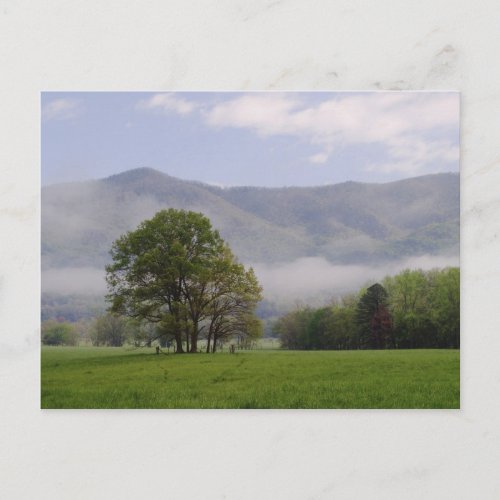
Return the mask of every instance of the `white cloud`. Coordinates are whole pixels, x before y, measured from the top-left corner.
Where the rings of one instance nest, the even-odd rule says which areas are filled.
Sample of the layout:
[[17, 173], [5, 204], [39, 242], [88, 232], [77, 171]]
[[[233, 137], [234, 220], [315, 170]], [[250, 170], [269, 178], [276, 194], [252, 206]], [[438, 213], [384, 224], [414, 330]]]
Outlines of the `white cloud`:
[[[327, 162], [335, 148], [356, 145], [378, 145], [384, 147], [384, 154], [376, 157], [385, 157], [384, 164], [380, 162], [365, 166], [366, 170], [378, 170], [388, 172], [398, 171], [411, 175], [419, 174], [427, 163], [438, 160], [446, 164], [458, 161], [458, 148], [455, 134], [458, 130], [459, 116], [459, 95], [454, 93], [367, 92], [361, 93], [333, 94], [321, 102], [312, 103], [303, 99], [300, 93], [250, 93], [227, 99], [214, 104], [206, 103], [202, 106], [175, 93], [160, 93], [138, 103], [138, 109], [155, 110], [183, 115], [197, 111], [207, 126], [215, 128], [232, 128], [247, 129], [261, 136], [288, 136], [310, 145], [319, 147], [320, 151], [306, 158], [310, 163], [319, 165]], [[450, 138], [448, 142], [443, 141], [444, 133]]]
[[391, 164], [398, 165], [401, 170], [418, 172], [419, 168], [427, 162], [438, 158], [446, 162], [457, 161], [458, 147], [438, 140], [436, 131], [451, 130], [458, 128], [459, 112], [459, 96], [455, 93], [376, 93], [354, 94], [336, 96], [314, 105], [300, 101], [296, 95], [274, 94], [257, 94], [245, 95], [217, 104], [204, 113], [205, 122], [212, 127], [231, 127], [249, 129], [263, 136], [280, 135], [292, 136], [314, 145], [321, 145], [325, 150], [308, 158], [311, 163], [319, 164], [326, 163], [335, 145], [380, 144], [386, 148], [389, 156], [394, 160]]
[[306, 105], [295, 96], [288, 96], [281, 94], [263, 94], [247, 95], [217, 104], [206, 113], [206, 122], [211, 126], [249, 128], [265, 135], [297, 135], [321, 143], [330, 144], [334, 142], [385, 142], [403, 135], [420, 131], [425, 131], [444, 126], [456, 126], [458, 122], [458, 94], [449, 94], [401, 93], [397, 92], [384, 94], [376, 93], [357, 94], [331, 98], [314, 105]]
[[194, 102], [178, 97], [173, 93], [162, 93], [153, 95], [150, 99], [140, 101], [138, 104], [138, 109], [147, 110], [160, 110], [166, 113], [174, 113], [182, 115], [186, 115], [195, 110], [197, 106]]
[[73, 118], [79, 114], [81, 110], [80, 102], [74, 99], [62, 98], [51, 101], [44, 106], [42, 110], [42, 117], [45, 121], [54, 120], [64, 120], [68, 119]]
[[208, 125], [216, 127], [229, 127], [248, 128], [253, 130], [262, 135], [293, 134], [293, 128], [288, 119], [296, 110], [300, 102], [289, 97], [279, 94], [251, 94], [217, 104], [205, 113], [205, 120]]
[[317, 164], [323, 164], [328, 160], [329, 156], [329, 154], [325, 152], [321, 152], [316, 154], [309, 157], [309, 161], [312, 163]]

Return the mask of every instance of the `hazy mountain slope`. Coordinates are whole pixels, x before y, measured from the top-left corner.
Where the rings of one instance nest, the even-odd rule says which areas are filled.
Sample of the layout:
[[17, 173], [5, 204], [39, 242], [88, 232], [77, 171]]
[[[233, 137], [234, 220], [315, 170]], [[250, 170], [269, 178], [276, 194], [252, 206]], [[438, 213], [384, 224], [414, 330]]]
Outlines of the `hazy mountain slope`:
[[[141, 221], [152, 216], [160, 209], [171, 207], [188, 209], [202, 212], [210, 218], [213, 224], [232, 245], [234, 252], [240, 256], [251, 256], [264, 261], [271, 259], [276, 252], [280, 252], [285, 260], [307, 254], [309, 242], [300, 232], [286, 227], [279, 227], [242, 210], [195, 183], [185, 182], [165, 175], [150, 169], [139, 169], [102, 180], [49, 186], [42, 189], [42, 267], [85, 266], [103, 266], [108, 258], [108, 252], [112, 241], [125, 231], [135, 228]], [[273, 241], [279, 246], [274, 248]]]
[[159, 209], [169, 207], [190, 209], [205, 213], [244, 262], [274, 262], [287, 261], [306, 256], [322, 256], [336, 262], [358, 262], [369, 263], [383, 259], [395, 259], [401, 256], [458, 251], [459, 189], [459, 174], [438, 174], [384, 184], [347, 183], [320, 187], [270, 189], [250, 187], [224, 189], [174, 178], [151, 169], [136, 169], [101, 180], [48, 186], [42, 189], [42, 264], [44, 268], [72, 266], [102, 267], [107, 260], [111, 242], [125, 231], [135, 228], [140, 221], [150, 217]]
[[[277, 225], [303, 227], [314, 242], [316, 254], [345, 262], [353, 262], [375, 258], [388, 258], [424, 252], [438, 252], [458, 245], [459, 225], [459, 174], [436, 174], [384, 184], [367, 184], [350, 182], [329, 186], [306, 188], [287, 188], [273, 189], [244, 187], [228, 189], [209, 188], [228, 201]], [[424, 246], [417, 240], [421, 235], [426, 240]]]
[[210, 187], [211, 190], [240, 208], [280, 225], [296, 224], [309, 226], [312, 233], [329, 226], [340, 231], [346, 228], [357, 230], [376, 238], [381, 238], [434, 223], [444, 222], [458, 217], [459, 199], [459, 177], [455, 174], [438, 174], [384, 184], [370, 184], [350, 182], [329, 186], [306, 188], [286, 188], [272, 189], [247, 187], [224, 189]]

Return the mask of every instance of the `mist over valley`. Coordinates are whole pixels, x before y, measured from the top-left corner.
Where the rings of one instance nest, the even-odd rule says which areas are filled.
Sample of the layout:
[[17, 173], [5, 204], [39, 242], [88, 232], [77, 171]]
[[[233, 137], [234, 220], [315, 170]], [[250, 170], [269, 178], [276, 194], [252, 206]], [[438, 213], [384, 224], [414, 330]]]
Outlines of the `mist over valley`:
[[163, 208], [188, 209], [206, 214], [242, 263], [253, 266], [263, 288], [265, 300], [282, 304], [324, 300], [352, 291], [367, 283], [407, 268], [431, 269], [458, 265], [459, 245], [459, 175], [454, 173], [429, 175], [381, 184], [348, 182], [329, 186], [271, 188], [249, 187], [222, 188], [197, 182], [180, 180], [149, 168], [140, 168], [99, 180], [52, 185], [42, 188], [42, 295], [105, 295], [104, 266], [110, 261], [109, 250], [114, 240]]

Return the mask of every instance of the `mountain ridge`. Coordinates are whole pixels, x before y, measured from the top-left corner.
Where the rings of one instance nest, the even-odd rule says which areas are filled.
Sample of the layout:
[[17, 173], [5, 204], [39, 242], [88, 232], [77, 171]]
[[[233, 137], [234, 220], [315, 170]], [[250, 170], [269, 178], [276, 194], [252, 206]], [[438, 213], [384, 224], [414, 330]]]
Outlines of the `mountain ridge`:
[[162, 208], [173, 207], [193, 210], [205, 213], [243, 262], [263, 262], [270, 263], [317, 256], [339, 263], [370, 263], [425, 253], [458, 253], [459, 229], [459, 173], [433, 174], [384, 183], [364, 183], [351, 181], [323, 186], [301, 187], [263, 187], [245, 186], [219, 187], [197, 181], [182, 180], [149, 167], [140, 167], [101, 179], [51, 185], [42, 187], [42, 264], [44, 268], [89, 265], [101, 267], [109, 260], [108, 251], [113, 240]]
[[366, 182], [350, 180], [327, 184], [318, 184], [307, 186], [290, 185], [278, 186], [238, 185], [219, 186], [219, 185], [192, 179], [183, 179], [169, 174], [151, 167], [145, 166], [134, 168], [99, 178], [74, 181], [57, 182], [44, 185], [42, 189], [53, 187], [91, 182], [110, 181], [125, 178], [139, 178], [145, 175], [153, 175], [159, 178], [166, 178], [176, 180], [185, 183], [199, 185], [216, 190], [247, 189], [270, 190], [313, 188], [327, 188], [352, 184], [357, 185], [379, 186], [402, 183], [411, 180], [435, 177], [450, 176], [459, 177], [459, 172], [441, 172], [419, 175], [391, 181], [377, 182]]

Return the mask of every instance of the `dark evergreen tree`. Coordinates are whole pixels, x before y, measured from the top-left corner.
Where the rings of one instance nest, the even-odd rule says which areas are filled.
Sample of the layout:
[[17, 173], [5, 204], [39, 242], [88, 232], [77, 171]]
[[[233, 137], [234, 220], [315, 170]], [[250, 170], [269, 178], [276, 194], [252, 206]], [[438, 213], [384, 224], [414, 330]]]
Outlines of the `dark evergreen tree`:
[[382, 285], [376, 283], [367, 289], [364, 295], [360, 298], [357, 309], [356, 316], [356, 321], [359, 329], [360, 345], [366, 348], [381, 349], [392, 346], [392, 332], [391, 319], [388, 307], [388, 294]]

